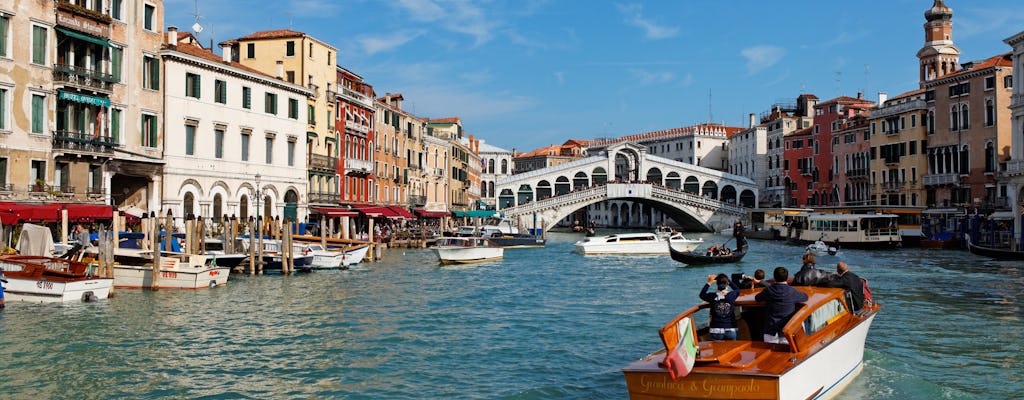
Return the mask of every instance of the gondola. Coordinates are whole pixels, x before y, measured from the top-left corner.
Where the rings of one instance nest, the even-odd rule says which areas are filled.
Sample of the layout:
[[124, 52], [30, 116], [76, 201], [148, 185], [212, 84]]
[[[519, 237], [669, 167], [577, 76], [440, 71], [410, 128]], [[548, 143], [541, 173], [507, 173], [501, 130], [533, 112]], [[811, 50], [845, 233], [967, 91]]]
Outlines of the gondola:
[[741, 261], [749, 249], [747, 242], [743, 236], [737, 236], [737, 241], [738, 247], [732, 250], [732, 254], [722, 255], [708, 255], [694, 251], [688, 252], [677, 251], [669, 244], [669, 251], [672, 259], [690, 265], [699, 265], [729, 263], [735, 263]]
[[977, 255], [988, 257], [999, 260], [1024, 260], [1024, 252], [1013, 251], [1006, 249], [1000, 249], [980, 246], [973, 244], [973, 243], [969, 235], [964, 235], [970, 252]]

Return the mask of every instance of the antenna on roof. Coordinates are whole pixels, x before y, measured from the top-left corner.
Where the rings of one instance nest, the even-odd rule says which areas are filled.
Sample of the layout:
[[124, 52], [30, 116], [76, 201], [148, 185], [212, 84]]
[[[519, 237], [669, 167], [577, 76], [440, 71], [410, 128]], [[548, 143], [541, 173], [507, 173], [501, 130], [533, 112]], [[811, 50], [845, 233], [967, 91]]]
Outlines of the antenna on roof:
[[199, 21], [202, 17], [198, 9], [198, 0], [195, 0], [195, 6], [193, 15], [196, 22], [192, 26], [193, 32], [197, 35], [202, 32], [203, 28], [199, 23]]

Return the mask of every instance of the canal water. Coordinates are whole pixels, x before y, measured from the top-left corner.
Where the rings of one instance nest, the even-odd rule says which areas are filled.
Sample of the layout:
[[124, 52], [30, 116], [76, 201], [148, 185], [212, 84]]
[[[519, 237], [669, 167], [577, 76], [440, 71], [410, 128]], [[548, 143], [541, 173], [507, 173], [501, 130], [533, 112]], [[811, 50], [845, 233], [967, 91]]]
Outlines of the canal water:
[[[114, 298], [89, 304], [43, 305], [12, 303], [0, 315], [0, 398], [200, 398], [493, 399], [624, 399], [627, 393], [620, 368], [661, 346], [656, 329], [698, 301], [697, 294], [709, 273], [753, 272], [756, 268], [798, 267], [801, 248], [776, 242], [751, 241], [751, 251], [740, 265], [685, 267], [666, 256], [582, 256], [571, 251], [579, 235], [551, 234], [546, 249], [507, 249], [504, 260], [466, 267], [439, 267], [431, 251], [390, 249], [382, 262], [361, 265], [360, 270], [320, 272], [296, 276], [232, 277], [226, 287], [197, 291], [117, 291]], [[869, 334], [863, 372], [840, 397], [844, 399], [1021, 399], [1024, 392], [1024, 321], [1024, 264], [990, 261], [965, 252], [906, 249], [890, 251], [843, 250], [837, 257], [819, 257], [819, 266], [832, 266], [839, 258], [848, 262], [856, 273], [868, 278], [876, 300], [884, 305]], [[726, 237], [702, 234], [709, 243], [726, 241]]]

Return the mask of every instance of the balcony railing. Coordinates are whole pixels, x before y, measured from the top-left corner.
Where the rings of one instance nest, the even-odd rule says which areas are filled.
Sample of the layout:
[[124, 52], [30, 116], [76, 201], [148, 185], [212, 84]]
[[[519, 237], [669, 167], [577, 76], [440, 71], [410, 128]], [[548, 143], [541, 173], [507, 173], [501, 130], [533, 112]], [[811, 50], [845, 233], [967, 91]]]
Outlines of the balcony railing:
[[1010, 176], [1016, 176], [1024, 174], [1024, 160], [1010, 160], [1005, 163], [1005, 175]]
[[928, 107], [924, 100], [915, 100], [907, 102], [879, 108], [871, 111], [871, 119], [873, 120], [907, 112], [913, 110], [922, 110]]
[[369, 127], [364, 125], [352, 122], [354, 123], [345, 123], [345, 129], [353, 131], [364, 135], [369, 133]]
[[367, 95], [353, 90], [346, 87], [342, 87], [342, 94], [350, 98], [356, 102], [369, 108], [372, 107], [372, 103]]
[[932, 185], [936, 185], [955, 184], [959, 182], [959, 174], [949, 173], [951, 174], [934, 174], [924, 175], [922, 178], [923, 184], [927, 186]]
[[1013, 94], [1011, 97], [1011, 103], [1010, 107], [1013, 107], [1019, 105], [1024, 104], [1024, 94]]
[[332, 101], [337, 98], [339, 97], [339, 96], [338, 92], [331, 90], [326, 90], [326, 93], [327, 99]]
[[315, 84], [311, 83], [310, 82], [307, 86], [308, 90], [309, 88], [313, 93], [313, 98], [318, 100], [319, 96], [319, 86]]
[[371, 162], [367, 160], [357, 159], [350, 159], [345, 159], [345, 169], [346, 173], [355, 172], [369, 173], [373, 170]]
[[331, 204], [335, 204], [339, 203], [340, 199], [339, 193], [319, 192], [308, 192], [307, 195], [309, 203]]
[[118, 145], [111, 138], [103, 136], [95, 136], [91, 134], [62, 130], [56, 130], [54, 134], [52, 142], [53, 148], [73, 152], [90, 153], [111, 154]]
[[315, 170], [334, 172], [336, 172], [338, 163], [338, 158], [328, 156], [319, 154], [311, 154], [309, 161], [309, 168]]
[[848, 179], [862, 179], [868, 177], [868, 169], [864, 168], [859, 168], [857, 169], [853, 169], [846, 171], [846, 175]]
[[899, 181], [891, 181], [887, 182], [883, 182], [875, 185], [884, 191], [889, 192], [897, 192], [903, 190], [905, 186], [905, 182]]
[[118, 81], [110, 74], [78, 66], [65, 64], [54, 64], [53, 73], [53, 78], [55, 83], [62, 83], [91, 89], [95, 89], [107, 92], [111, 92], [113, 88], [113, 83]]

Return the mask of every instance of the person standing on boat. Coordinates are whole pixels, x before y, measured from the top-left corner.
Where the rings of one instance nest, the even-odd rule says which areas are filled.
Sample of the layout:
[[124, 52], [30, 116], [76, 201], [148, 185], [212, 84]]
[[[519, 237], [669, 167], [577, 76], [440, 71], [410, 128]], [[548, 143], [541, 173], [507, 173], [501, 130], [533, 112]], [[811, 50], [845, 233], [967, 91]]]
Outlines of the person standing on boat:
[[[710, 317], [710, 340], [737, 340], [737, 323], [734, 309], [736, 300], [739, 294], [739, 288], [723, 274], [715, 275], [708, 275], [708, 279], [699, 296], [703, 300], [709, 303]], [[712, 293], [707, 293], [712, 284], [716, 285], [716, 291]]]
[[837, 263], [836, 272], [838, 276], [824, 283], [822, 286], [840, 288], [844, 288], [850, 299], [850, 309], [855, 313], [859, 312], [863, 306], [864, 300], [864, 288], [863, 283], [860, 277], [850, 271], [848, 266], [845, 262], [841, 261]]
[[809, 298], [806, 294], [798, 291], [787, 284], [788, 278], [788, 270], [784, 267], [776, 267], [773, 273], [775, 282], [764, 289], [755, 296], [755, 301], [766, 302], [766, 316], [764, 332], [764, 341], [770, 343], [788, 344], [786, 338], [781, 334], [782, 329], [796, 311], [796, 303], [806, 302]]

